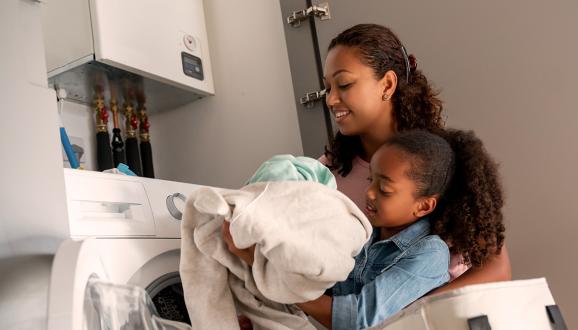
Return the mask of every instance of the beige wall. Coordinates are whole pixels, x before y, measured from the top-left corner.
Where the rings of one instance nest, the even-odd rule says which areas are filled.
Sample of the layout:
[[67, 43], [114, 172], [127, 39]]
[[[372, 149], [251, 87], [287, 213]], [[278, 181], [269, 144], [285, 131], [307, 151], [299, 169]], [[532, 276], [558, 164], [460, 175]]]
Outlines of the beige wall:
[[516, 279], [546, 277], [556, 300], [561, 307], [570, 329], [578, 327], [578, 315], [574, 312], [578, 295], [578, 238], [578, 216], [574, 208], [578, 203], [578, 60], [578, 1], [522, 1], [459, 3], [452, 1], [432, 2], [413, 14], [412, 23], [401, 20], [391, 24], [405, 42], [409, 50], [417, 55], [418, 63], [441, 90], [445, 101], [448, 125], [475, 130], [500, 164], [506, 193], [505, 219], [507, 223], [507, 242], [512, 261], [513, 275]]
[[239, 187], [251, 176], [261, 162], [273, 155], [281, 153], [302, 154], [302, 149], [287, 53], [284, 37], [279, 2], [270, 0], [248, 1], [205, 0], [205, 9], [215, 86], [215, 96], [205, 98], [175, 110], [153, 116], [151, 129], [156, 175], [165, 179], [228, 187]]
[[500, 164], [506, 193], [505, 219], [507, 224], [507, 240], [515, 279], [546, 276], [556, 300], [560, 305], [571, 329], [578, 328], [578, 314], [574, 313], [578, 291], [578, 238], [578, 216], [573, 209], [578, 203], [578, 4], [575, 0], [456, 1], [452, 0], [425, 1], [421, 0], [390, 1], [370, 0], [359, 2], [346, 0], [331, 0], [331, 21], [317, 22], [322, 50], [326, 48], [329, 40], [341, 30], [358, 23], [377, 23], [389, 26], [399, 35], [409, 52], [417, 56], [418, 65], [441, 91], [449, 126], [475, 130]]

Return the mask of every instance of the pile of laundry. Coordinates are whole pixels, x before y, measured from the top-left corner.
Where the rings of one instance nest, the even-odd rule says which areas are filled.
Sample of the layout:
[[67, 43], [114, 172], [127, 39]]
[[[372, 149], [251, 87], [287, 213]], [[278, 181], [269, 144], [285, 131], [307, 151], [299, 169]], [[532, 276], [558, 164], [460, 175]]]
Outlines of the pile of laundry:
[[[238, 328], [238, 314], [246, 315], [251, 321], [254, 329], [315, 329], [301, 310], [292, 304], [316, 299], [337, 282], [345, 280], [355, 265], [354, 259], [371, 235], [372, 227], [362, 211], [347, 197], [335, 189], [335, 181], [330, 171], [318, 162], [309, 158], [284, 155], [275, 157], [263, 164], [247, 185], [238, 190], [202, 187], [188, 197], [183, 219], [180, 271], [186, 302], [193, 328], [230, 329]], [[255, 245], [254, 261], [251, 267], [229, 251], [223, 239], [222, 227], [224, 221], [230, 222], [230, 232], [236, 247], [242, 249]]]

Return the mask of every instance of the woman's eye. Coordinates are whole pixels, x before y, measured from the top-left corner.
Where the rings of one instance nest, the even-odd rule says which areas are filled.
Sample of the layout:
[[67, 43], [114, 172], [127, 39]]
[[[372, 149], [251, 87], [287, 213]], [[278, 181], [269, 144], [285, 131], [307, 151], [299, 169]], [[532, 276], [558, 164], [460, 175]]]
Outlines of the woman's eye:
[[338, 87], [341, 89], [346, 89], [351, 86], [351, 83], [347, 84], [338, 85]]
[[371, 176], [366, 178], [368, 180], [366, 181], [372, 182], [372, 177]]

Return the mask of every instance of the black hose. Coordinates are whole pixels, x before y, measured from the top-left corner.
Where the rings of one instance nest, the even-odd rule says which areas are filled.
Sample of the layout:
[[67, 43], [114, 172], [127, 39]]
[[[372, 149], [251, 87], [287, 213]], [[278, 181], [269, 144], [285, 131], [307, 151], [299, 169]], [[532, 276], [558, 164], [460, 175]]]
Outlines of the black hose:
[[124, 144], [122, 140], [121, 134], [121, 130], [118, 128], [113, 128], [113, 133], [111, 145], [112, 149], [112, 153], [114, 165], [115, 169], [117, 167], [119, 163], [126, 163], [125, 155], [124, 150]]
[[138, 142], [137, 138], [133, 137], [127, 137], [126, 142], [125, 140], [126, 146], [125, 148], [127, 164], [131, 171], [132, 171], [139, 176], [142, 176], [141, 161], [139, 150]]
[[141, 155], [143, 171], [143, 176], [146, 177], [150, 178], [154, 178], [154, 174], [152, 154], [152, 150], [151, 145], [149, 141], [141, 141], [140, 146]]
[[97, 163], [98, 171], [102, 171], [107, 170], [113, 168], [112, 152], [111, 151], [110, 138], [108, 132], [97, 132], [96, 136], [97, 140]]

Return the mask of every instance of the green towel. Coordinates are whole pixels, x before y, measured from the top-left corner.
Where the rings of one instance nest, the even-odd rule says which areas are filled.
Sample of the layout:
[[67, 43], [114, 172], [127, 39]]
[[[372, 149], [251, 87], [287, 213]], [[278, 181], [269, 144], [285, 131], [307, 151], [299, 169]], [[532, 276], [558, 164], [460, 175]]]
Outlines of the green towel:
[[329, 169], [317, 160], [307, 157], [295, 157], [291, 155], [276, 155], [271, 158], [262, 164], [251, 178], [249, 179], [248, 184], [260, 182], [279, 181], [311, 181], [323, 184], [331, 188], [336, 189], [336, 181], [333, 175]]

